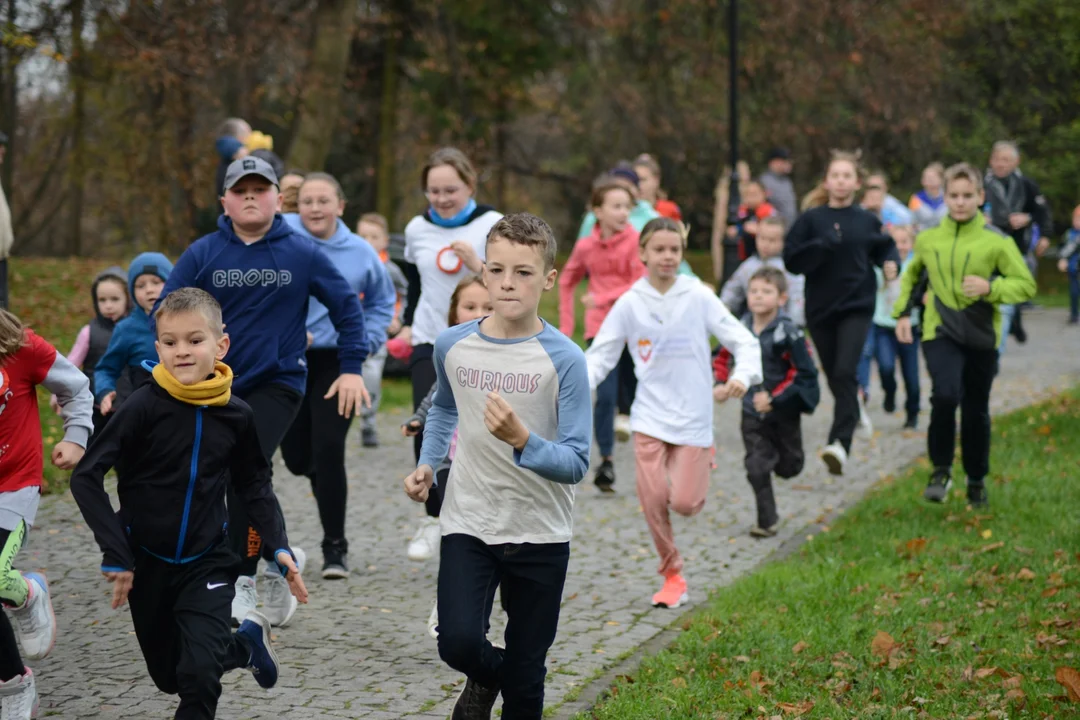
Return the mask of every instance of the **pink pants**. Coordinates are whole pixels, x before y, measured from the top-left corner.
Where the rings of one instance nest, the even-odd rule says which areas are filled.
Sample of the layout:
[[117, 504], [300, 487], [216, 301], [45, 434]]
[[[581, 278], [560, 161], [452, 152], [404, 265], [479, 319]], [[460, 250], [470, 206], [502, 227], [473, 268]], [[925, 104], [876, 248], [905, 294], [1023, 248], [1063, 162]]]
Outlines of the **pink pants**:
[[675, 545], [669, 510], [688, 517], [697, 514], [704, 506], [708, 490], [711, 470], [711, 448], [674, 445], [640, 433], [635, 433], [636, 478], [639, 500], [660, 558], [658, 573], [665, 575], [681, 572], [683, 561]]

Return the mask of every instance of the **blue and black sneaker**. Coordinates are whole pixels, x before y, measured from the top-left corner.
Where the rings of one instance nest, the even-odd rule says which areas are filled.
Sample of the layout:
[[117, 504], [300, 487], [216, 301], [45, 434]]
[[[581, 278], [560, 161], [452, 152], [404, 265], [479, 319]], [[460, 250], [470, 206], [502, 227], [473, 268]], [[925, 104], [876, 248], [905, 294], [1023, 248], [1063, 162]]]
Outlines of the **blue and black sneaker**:
[[259, 685], [266, 689], [273, 688], [277, 682], [279, 671], [279, 664], [271, 644], [270, 635], [271, 625], [265, 616], [258, 612], [249, 611], [236, 633], [247, 639], [250, 650], [250, 659], [247, 668], [251, 671]]

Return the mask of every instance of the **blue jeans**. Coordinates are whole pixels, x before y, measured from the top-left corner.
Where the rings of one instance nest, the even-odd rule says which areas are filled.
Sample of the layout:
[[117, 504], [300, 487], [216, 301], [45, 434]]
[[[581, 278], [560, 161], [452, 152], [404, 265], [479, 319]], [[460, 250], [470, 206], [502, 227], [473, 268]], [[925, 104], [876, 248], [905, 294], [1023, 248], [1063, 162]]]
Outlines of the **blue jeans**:
[[875, 353], [875, 326], [871, 325], [862, 349], [859, 359], [856, 372], [859, 388], [865, 396], [869, 397], [869, 391], [871, 366], [871, 362]]
[[1009, 335], [1013, 317], [1016, 311], [1016, 306], [1001, 304], [999, 308], [1001, 315], [1001, 338], [998, 350], [999, 355], [1004, 353], [1006, 348], [1006, 342]]
[[[488, 545], [477, 538], [462, 534], [451, 534], [442, 537], [438, 591], [438, 651], [444, 662], [486, 688], [500, 688], [504, 702], [502, 718], [518, 720], [542, 720], [546, 655], [556, 636], [570, 549], [569, 543]], [[500, 584], [508, 621], [505, 633], [506, 650], [492, 646], [486, 637], [496, 589]]]
[[882, 388], [887, 396], [894, 396], [897, 390], [897, 382], [895, 376], [896, 359], [899, 358], [906, 394], [905, 410], [909, 416], [918, 414], [920, 407], [920, 392], [918, 354], [919, 343], [917, 336], [912, 344], [901, 343], [896, 339], [895, 328], [877, 325], [872, 327], [874, 354], [880, 373]]
[[[602, 458], [612, 457], [615, 441], [614, 420], [619, 399], [620, 379], [620, 369], [618, 364], [597, 387], [596, 403], [594, 409], [594, 431], [600, 454]], [[591, 338], [586, 344], [591, 346]]]
[[1080, 273], [1077, 269], [1075, 260], [1075, 256], [1070, 266], [1069, 279], [1070, 311], [1070, 318], [1075, 321], [1080, 317]]

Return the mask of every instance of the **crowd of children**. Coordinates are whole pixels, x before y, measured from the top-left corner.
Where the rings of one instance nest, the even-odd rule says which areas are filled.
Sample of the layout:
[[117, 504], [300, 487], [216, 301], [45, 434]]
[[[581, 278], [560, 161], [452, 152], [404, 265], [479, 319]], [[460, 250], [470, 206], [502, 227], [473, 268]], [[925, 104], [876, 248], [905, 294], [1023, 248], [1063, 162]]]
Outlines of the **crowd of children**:
[[[897, 361], [905, 383], [904, 427], [916, 428], [920, 409], [919, 344], [931, 378], [927, 501], [945, 502], [951, 481], [958, 408], [968, 501], [975, 507], [988, 503], [989, 399], [1002, 331], [1001, 306], [1030, 300], [1036, 285], [1015, 241], [986, 224], [982, 175], [969, 165], [928, 166], [908, 209], [891, 197], [882, 173], [866, 179], [857, 155], [836, 152], [793, 223], [777, 212], [765, 184], [745, 178], [737, 224], [730, 229], [743, 261], [717, 293], [686, 270], [688, 229], [660, 186], [660, 165], [648, 154], [618, 165], [594, 183], [588, 215], [562, 271], [556, 271], [556, 240], [546, 221], [527, 213], [504, 215], [477, 202], [478, 175], [466, 155], [449, 147], [433, 153], [420, 178], [430, 206], [407, 224], [403, 265], [389, 260], [389, 223], [374, 212], [362, 215], [355, 234], [342, 223], [345, 195], [332, 175], [280, 170], [250, 151], [264, 147], [245, 124], [220, 140], [222, 214], [216, 231], [195, 242], [174, 265], [163, 254], [145, 253], [94, 278], [94, 313], [66, 359], [9, 313], [0, 309], [0, 426], [18, 440], [0, 448], [0, 601], [0, 698], [6, 718], [32, 717], [37, 705], [34, 673], [22, 663], [48, 655], [57, 634], [45, 576], [11, 568], [36, 515], [43, 458], [34, 387], [50, 389], [66, 433], [50, 457], [57, 467], [73, 469], [72, 492], [103, 553], [102, 574], [113, 584], [112, 607], [128, 603], [149, 674], [161, 691], [180, 696], [176, 718], [213, 718], [226, 671], [247, 667], [264, 688], [278, 681], [270, 628], [287, 625], [308, 594], [302, 578], [307, 554], [288, 540], [284, 513], [272, 489], [272, 457], [279, 446], [289, 472], [309, 478], [323, 530], [323, 579], [349, 577], [345, 443], [354, 414], [363, 417], [362, 444], [378, 447], [374, 417], [386, 357], [408, 358], [415, 413], [400, 429], [415, 440], [416, 468], [403, 481], [407, 496], [425, 505], [426, 518], [406, 549], [413, 561], [439, 557], [438, 592], [427, 626], [443, 660], [468, 678], [452, 714], [458, 720], [488, 719], [500, 694], [505, 718], [542, 717], [546, 655], [556, 635], [570, 549], [575, 488], [588, 471], [593, 433], [601, 456], [593, 481], [601, 492], [615, 492], [615, 438], [633, 441], [637, 496], [657, 553], [663, 584], [651, 604], [676, 609], [690, 596], [670, 513], [693, 517], [705, 504], [712, 472], [714, 404], [739, 399], [746, 476], [755, 499], [754, 538], [774, 537], [782, 525], [771, 477], [794, 478], [806, 464], [800, 416], [814, 412], [820, 400], [818, 363], [836, 402], [823, 459], [830, 473], [843, 474], [867, 402], [871, 359], [877, 360], [887, 414], [897, 410]], [[1070, 276], [1071, 322], [1077, 322], [1080, 206], [1059, 252], [1059, 268]], [[508, 620], [503, 644], [486, 638], [497, 587]], [[540, 298], [559, 284], [559, 328], [540, 318]], [[120, 512], [114, 512], [103, 482], [115, 469]], [[579, 303], [584, 306], [584, 353], [573, 340]], [[263, 612], [257, 612], [257, 565], [265, 559]]]

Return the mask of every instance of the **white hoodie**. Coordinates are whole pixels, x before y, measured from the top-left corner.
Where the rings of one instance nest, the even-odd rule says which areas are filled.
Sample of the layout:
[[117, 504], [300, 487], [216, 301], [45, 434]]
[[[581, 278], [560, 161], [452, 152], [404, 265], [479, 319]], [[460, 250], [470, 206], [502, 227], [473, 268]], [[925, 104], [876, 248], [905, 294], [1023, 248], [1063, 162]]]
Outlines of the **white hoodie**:
[[696, 278], [680, 275], [668, 291], [662, 294], [644, 278], [637, 281], [614, 305], [586, 353], [590, 386], [594, 390], [616, 366], [624, 346], [629, 346], [638, 382], [636, 396], [631, 411], [631, 430], [672, 444], [699, 447], [713, 446], [713, 404], [710, 336], [715, 336], [734, 356], [736, 369], [731, 379], [740, 381], [748, 388], [762, 381], [760, 343], [751, 332], [733, 316], [719, 298]]

